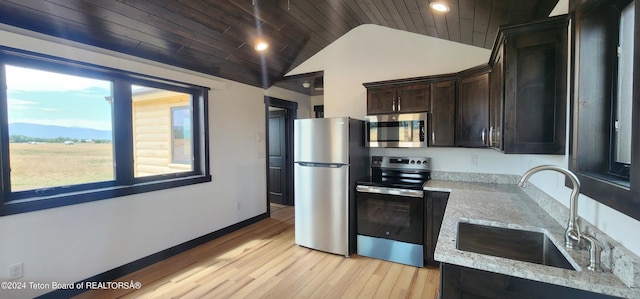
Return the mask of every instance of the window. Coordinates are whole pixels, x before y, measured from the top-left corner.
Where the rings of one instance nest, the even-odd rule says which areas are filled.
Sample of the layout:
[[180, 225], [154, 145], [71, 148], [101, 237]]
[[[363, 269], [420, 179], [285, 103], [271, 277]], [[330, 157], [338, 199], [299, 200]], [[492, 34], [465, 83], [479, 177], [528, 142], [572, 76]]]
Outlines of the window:
[[611, 126], [612, 130], [613, 140], [610, 155], [611, 159], [610, 172], [623, 178], [628, 180], [631, 163], [632, 112], [633, 84], [634, 73], [633, 73], [634, 31], [634, 0], [623, 8], [620, 14], [617, 54], [618, 59], [616, 81], [617, 81], [616, 96], [613, 102], [613, 107], [614, 114], [612, 118], [613, 122]]
[[112, 121], [111, 108], [105, 98], [111, 97], [112, 83], [108, 81], [69, 75], [6, 64], [4, 68], [7, 86], [7, 109], [9, 138], [10, 176], [10, 188], [12, 192], [33, 190], [114, 180], [114, 165], [111, 133]]
[[134, 85], [131, 90], [132, 94], [132, 109], [134, 156], [134, 177], [140, 177], [193, 171], [192, 163], [193, 161], [191, 131], [192, 110], [191, 106], [192, 94], [145, 86], [138, 86]]
[[147, 76], [0, 47], [0, 81], [7, 89], [0, 91], [0, 171], [2, 194], [0, 216], [145, 192], [210, 181], [207, 150], [207, 118], [206, 99], [208, 90], [203, 87]]
[[580, 192], [640, 221], [640, 131], [634, 129], [633, 123], [640, 123], [639, 103], [640, 82], [635, 80], [638, 62], [637, 51], [633, 51], [638, 41], [634, 40], [634, 33], [640, 27], [635, 18], [637, 8], [634, 1], [627, 0], [605, 1], [590, 1], [576, 5], [572, 22], [574, 29], [573, 77], [575, 82], [571, 97], [573, 110], [570, 158], [570, 167], [578, 176], [582, 183]]

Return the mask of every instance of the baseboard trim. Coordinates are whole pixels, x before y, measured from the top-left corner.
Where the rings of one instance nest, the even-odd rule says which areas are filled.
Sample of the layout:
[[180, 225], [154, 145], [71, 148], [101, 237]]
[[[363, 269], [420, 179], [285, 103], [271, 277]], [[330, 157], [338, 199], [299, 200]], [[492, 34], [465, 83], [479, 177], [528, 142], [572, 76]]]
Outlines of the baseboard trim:
[[[211, 241], [265, 219], [269, 218], [269, 214], [265, 213], [251, 218], [200, 237], [188, 241], [150, 255], [83, 280], [76, 283], [74, 285], [81, 283], [84, 285], [88, 282], [105, 282], [112, 281], [146, 267], [198, 246]], [[64, 290], [60, 289], [35, 297], [40, 299], [69, 298], [80, 294], [89, 289], [82, 289]]]

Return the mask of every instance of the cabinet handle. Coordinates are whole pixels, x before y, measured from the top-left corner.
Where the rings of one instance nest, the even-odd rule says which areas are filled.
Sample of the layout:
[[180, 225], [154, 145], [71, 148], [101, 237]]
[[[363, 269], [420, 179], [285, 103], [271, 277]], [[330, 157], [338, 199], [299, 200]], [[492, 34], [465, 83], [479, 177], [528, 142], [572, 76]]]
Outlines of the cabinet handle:
[[481, 135], [482, 140], [482, 144], [485, 145], [486, 145], [486, 137], [487, 129], [485, 128], [483, 128]]
[[396, 112], [396, 98], [394, 97], [392, 101], [392, 111], [395, 112]]
[[397, 102], [397, 111], [400, 111], [401, 109], [401, 99], [402, 98], [398, 97]]
[[494, 134], [494, 128], [492, 125], [489, 130], [489, 146], [493, 146], [494, 144], [493, 136]]
[[432, 141], [432, 145], [436, 144], [435, 143], [436, 137], [435, 138], [435, 133], [433, 130], [431, 136]]

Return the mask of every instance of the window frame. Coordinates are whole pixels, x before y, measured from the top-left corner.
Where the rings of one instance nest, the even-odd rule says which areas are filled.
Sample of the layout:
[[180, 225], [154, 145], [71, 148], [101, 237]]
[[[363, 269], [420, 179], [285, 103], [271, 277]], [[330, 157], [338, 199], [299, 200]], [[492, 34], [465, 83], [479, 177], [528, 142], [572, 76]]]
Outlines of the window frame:
[[[620, 11], [632, 0], [603, 1], [597, 0], [582, 1], [571, 1], [570, 6], [572, 17], [572, 71], [571, 102], [572, 114], [569, 160], [569, 167], [577, 175], [581, 182], [581, 193], [635, 219], [640, 221], [640, 130], [632, 131], [631, 150], [631, 164], [629, 177], [625, 178], [612, 172], [612, 162], [614, 135], [613, 127], [614, 105], [617, 94], [617, 52]], [[633, 85], [632, 110], [637, 112], [632, 115], [632, 128], [638, 128], [640, 123], [640, 80], [634, 80]], [[640, 41], [637, 37], [634, 41], [634, 58], [633, 65], [634, 73], [640, 72]], [[636, 33], [640, 27], [638, 20], [638, 3], [636, 3], [634, 26]]]
[[[196, 115], [200, 113], [200, 111], [195, 103], [199, 97], [193, 88], [168, 85], [162, 82], [157, 82], [145, 80], [141, 78], [131, 78], [126, 88], [127, 96], [129, 100], [127, 103], [121, 103], [124, 105], [128, 105], [128, 107], [121, 107], [122, 111], [127, 110], [127, 115], [132, 116], [132, 102], [131, 85], [136, 85], [185, 93], [188, 93], [192, 95], [191, 106], [192, 104], [192, 116], [194, 116], [192, 120], [192, 132], [193, 136], [200, 136], [200, 128], [195, 129], [196, 119]], [[128, 161], [131, 161], [131, 168], [125, 175], [131, 174], [131, 183], [144, 183], [165, 178], [170, 178], [189, 177], [201, 172], [202, 166], [194, 160], [192, 171], [186, 172], [162, 174], [149, 176], [134, 177], [134, 170], [133, 155], [134, 147], [131, 142], [130, 147], [131, 158], [127, 157]], [[194, 138], [193, 142], [194, 142], [192, 151], [194, 159], [203, 153], [200, 152], [200, 142], [199, 138]], [[133, 132], [132, 118], [127, 121], [120, 122], [122, 125], [126, 124], [131, 132]], [[133, 142], [133, 138], [129, 139]], [[123, 140], [120, 142], [127, 142]]]
[[[160, 190], [201, 183], [210, 182], [208, 128], [208, 94], [209, 88], [192, 84], [106, 67], [8, 47], [0, 46], [0, 90], [0, 216], [9, 215], [94, 201], [123, 196]], [[95, 79], [111, 81], [113, 91], [112, 120], [114, 168], [114, 180], [107, 181], [22, 191], [11, 192], [10, 179], [8, 115], [5, 64], [51, 71]], [[141, 85], [191, 94], [193, 154], [193, 169], [189, 171], [134, 178], [133, 149], [132, 100], [131, 85]]]
[[620, 45], [620, 32], [622, 15], [622, 11], [627, 8], [627, 6], [631, 4], [632, 0], [620, 0], [615, 2], [617, 12], [616, 17], [617, 24], [616, 45], [615, 65], [613, 65], [614, 71], [612, 75], [613, 85], [613, 90], [614, 94], [611, 101], [611, 117], [610, 130], [611, 142], [609, 156], [609, 174], [619, 177], [622, 180], [629, 181], [630, 175], [630, 164], [619, 162], [617, 160], [616, 154], [618, 142], [618, 135], [616, 132], [617, 113], [620, 103], [619, 97], [620, 97], [619, 89], [620, 77], [621, 76], [619, 67], [621, 59], [617, 53]]

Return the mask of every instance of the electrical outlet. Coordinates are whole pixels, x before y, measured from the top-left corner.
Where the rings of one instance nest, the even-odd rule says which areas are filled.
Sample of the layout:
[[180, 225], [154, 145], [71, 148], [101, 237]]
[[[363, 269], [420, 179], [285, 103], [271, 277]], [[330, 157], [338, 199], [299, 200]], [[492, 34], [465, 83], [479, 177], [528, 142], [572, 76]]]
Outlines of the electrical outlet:
[[15, 264], [9, 265], [9, 279], [17, 279], [22, 277], [23, 275], [23, 263], [17, 263]]

